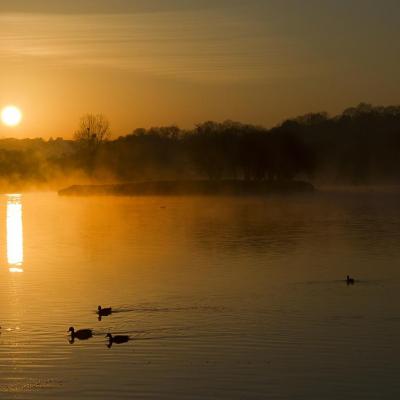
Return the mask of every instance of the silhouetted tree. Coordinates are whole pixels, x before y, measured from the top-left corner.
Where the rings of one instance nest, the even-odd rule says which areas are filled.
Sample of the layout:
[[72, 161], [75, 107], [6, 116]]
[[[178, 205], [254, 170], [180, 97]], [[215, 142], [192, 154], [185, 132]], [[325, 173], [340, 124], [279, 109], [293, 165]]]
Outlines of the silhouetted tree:
[[110, 134], [109, 121], [102, 115], [84, 115], [72, 141], [59, 138], [46, 141], [42, 139], [0, 139], [0, 179], [41, 181], [83, 170], [89, 175], [99, 177], [101, 170], [121, 181], [162, 179], [199, 179], [284, 180], [307, 177], [317, 181], [360, 184], [381, 182], [396, 183], [400, 180], [400, 106], [378, 107], [363, 103], [357, 106], [349, 108], [339, 115], [330, 118], [326, 113], [314, 113], [287, 120], [272, 129], [232, 121], [218, 122], [210, 121], [199, 124], [192, 130], [182, 130], [175, 126], [155, 127], [148, 129], [136, 129], [133, 133], [108, 141]]
[[80, 124], [78, 130], [74, 134], [74, 139], [78, 141], [82, 142], [89, 146], [93, 146], [96, 147], [102, 143], [110, 137], [110, 124], [107, 118], [102, 114], [87, 114], [81, 117]]
[[96, 156], [100, 146], [111, 136], [110, 128], [110, 124], [107, 118], [102, 114], [87, 114], [81, 117], [79, 128], [74, 134], [74, 139], [79, 143], [79, 155], [84, 167], [88, 173], [92, 173], [94, 168]]

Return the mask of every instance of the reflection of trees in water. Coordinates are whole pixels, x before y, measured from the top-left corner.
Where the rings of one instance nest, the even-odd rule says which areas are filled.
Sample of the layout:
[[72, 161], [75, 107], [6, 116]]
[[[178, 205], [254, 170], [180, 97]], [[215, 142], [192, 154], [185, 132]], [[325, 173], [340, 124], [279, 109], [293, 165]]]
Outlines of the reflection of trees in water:
[[400, 199], [400, 194], [358, 193], [329, 193], [310, 196], [297, 196], [277, 197], [272, 200], [227, 202], [212, 206], [212, 210], [198, 213], [194, 216], [191, 233], [196, 244], [210, 250], [239, 254], [251, 251], [260, 254], [283, 255], [307, 248], [323, 248], [331, 254], [340, 253], [344, 248], [362, 254], [396, 254], [400, 235], [400, 210], [397, 205]]
[[396, 254], [400, 236], [400, 210], [398, 206], [400, 199], [400, 193], [394, 192], [377, 192], [375, 193], [348, 193], [344, 195], [334, 195], [337, 205], [345, 211], [345, 215], [341, 222], [341, 226], [349, 243], [352, 243], [356, 251], [362, 252], [368, 248], [368, 254]]
[[[270, 252], [272, 256], [293, 252], [299, 242], [302, 242], [307, 234], [307, 223], [303, 215], [284, 215], [283, 210], [279, 211], [274, 207], [268, 210], [268, 205], [263, 204], [260, 199], [260, 203], [254, 203], [238, 205], [234, 202], [211, 213], [201, 213], [195, 216], [191, 232], [195, 243], [208, 249], [232, 253], [248, 253], [250, 248], [251, 252], [262, 253]], [[290, 202], [290, 199], [283, 199], [282, 202]]]
[[250, 249], [255, 252], [264, 253], [270, 251], [274, 254], [281, 254], [293, 251], [301, 237], [296, 235], [299, 226], [294, 225], [292, 226], [283, 224], [277, 221], [268, 221], [263, 225], [250, 225], [248, 220], [240, 220], [233, 222], [228, 229], [225, 222], [204, 220], [196, 222], [198, 223], [193, 233], [194, 238], [198, 244], [210, 249], [214, 248], [221, 251], [243, 253], [247, 252]]
[[397, 205], [400, 196], [362, 193], [318, 193], [311, 195], [271, 196], [267, 198], [206, 196], [202, 197], [152, 197], [118, 198], [108, 197], [79, 199], [75, 234], [88, 256], [99, 260], [111, 257], [118, 243], [126, 243], [126, 251], [122, 257], [156, 261], [172, 257], [179, 259], [197, 247], [207, 253], [239, 255], [252, 254], [274, 256], [311, 252], [317, 247], [331, 254], [338, 254], [345, 249], [364, 254], [384, 252], [394, 254], [400, 238], [400, 210]]

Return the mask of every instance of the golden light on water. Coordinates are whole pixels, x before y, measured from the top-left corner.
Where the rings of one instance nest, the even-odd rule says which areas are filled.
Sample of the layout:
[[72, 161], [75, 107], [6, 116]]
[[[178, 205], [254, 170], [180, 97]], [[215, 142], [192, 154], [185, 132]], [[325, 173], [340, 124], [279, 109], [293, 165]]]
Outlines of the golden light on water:
[[9, 266], [9, 271], [13, 273], [19, 273], [23, 272], [23, 233], [22, 212], [21, 195], [17, 194], [8, 194], [7, 207], [7, 259]]

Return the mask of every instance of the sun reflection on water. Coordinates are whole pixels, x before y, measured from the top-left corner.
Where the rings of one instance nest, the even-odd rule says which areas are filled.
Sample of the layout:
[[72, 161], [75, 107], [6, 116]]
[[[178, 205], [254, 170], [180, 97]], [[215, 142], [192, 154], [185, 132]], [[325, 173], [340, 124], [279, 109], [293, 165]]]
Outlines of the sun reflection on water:
[[23, 232], [22, 213], [21, 194], [8, 194], [7, 199], [7, 259], [9, 266], [9, 271], [13, 273], [19, 273], [23, 272]]

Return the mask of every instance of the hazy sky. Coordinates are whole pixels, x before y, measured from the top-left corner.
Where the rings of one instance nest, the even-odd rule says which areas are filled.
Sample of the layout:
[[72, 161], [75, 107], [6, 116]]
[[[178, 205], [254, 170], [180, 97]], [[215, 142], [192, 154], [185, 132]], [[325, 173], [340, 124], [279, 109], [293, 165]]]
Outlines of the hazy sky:
[[108, 116], [115, 136], [128, 133], [138, 126], [176, 124], [187, 128], [200, 121], [230, 119], [272, 126], [284, 118], [312, 111], [340, 112], [345, 107], [364, 101], [379, 104], [400, 104], [400, 2], [396, 0], [212, 0], [82, 0], [78, 1], [48, 0], [0, 0], [0, 107], [11, 103], [22, 107], [25, 117], [22, 126], [12, 129], [0, 125], [0, 137], [53, 136], [71, 137], [81, 114], [102, 112]]

